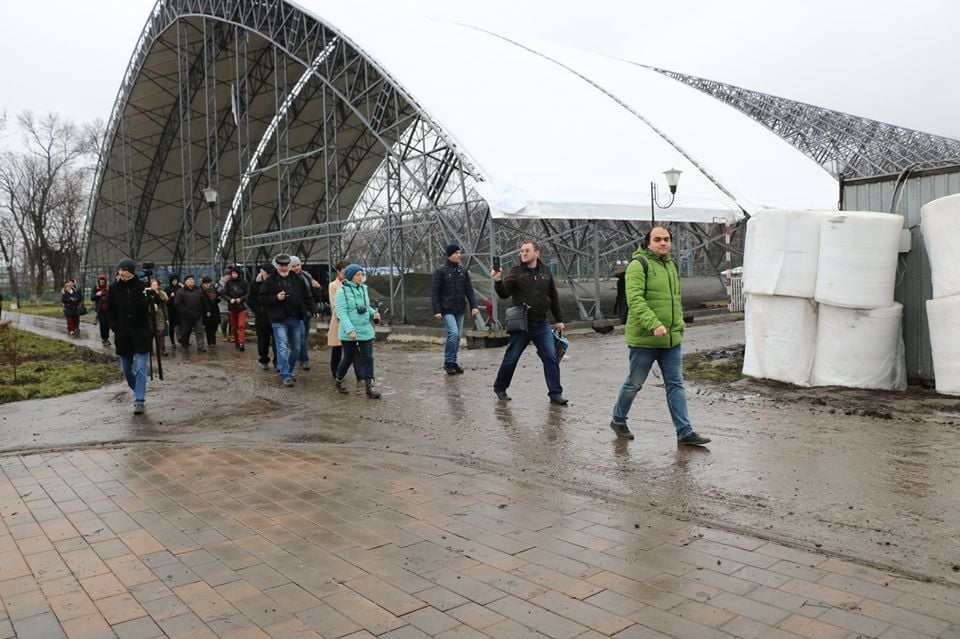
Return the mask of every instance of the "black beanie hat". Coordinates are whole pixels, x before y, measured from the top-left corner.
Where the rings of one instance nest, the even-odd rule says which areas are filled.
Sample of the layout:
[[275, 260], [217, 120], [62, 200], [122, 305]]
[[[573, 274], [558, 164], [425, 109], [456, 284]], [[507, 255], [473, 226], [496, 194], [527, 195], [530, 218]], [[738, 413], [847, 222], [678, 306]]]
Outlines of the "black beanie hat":
[[449, 243], [446, 248], [446, 254], [449, 258], [454, 252], [461, 251], [460, 245], [456, 243]]

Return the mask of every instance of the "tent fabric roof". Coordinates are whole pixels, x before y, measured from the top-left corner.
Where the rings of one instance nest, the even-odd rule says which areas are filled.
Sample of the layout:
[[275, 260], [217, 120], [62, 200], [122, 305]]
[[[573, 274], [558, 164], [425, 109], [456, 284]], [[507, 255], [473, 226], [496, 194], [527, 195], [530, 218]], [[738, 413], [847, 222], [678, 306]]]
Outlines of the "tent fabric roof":
[[303, 7], [337, 30], [372, 59], [433, 119], [475, 166], [484, 180], [474, 187], [496, 217], [644, 220], [650, 216], [650, 181], [656, 181], [665, 192], [662, 171], [672, 167], [684, 171], [673, 207], [657, 211], [658, 220], [700, 222], [731, 221], [765, 208], [835, 209], [838, 201], [838, 182], [816, 163], [755, 120], [709, 96], [644, 66], [546, 43], [519, 42], [467, 26], [388, 11], [371, 11], [342, 1], [306, 0]]

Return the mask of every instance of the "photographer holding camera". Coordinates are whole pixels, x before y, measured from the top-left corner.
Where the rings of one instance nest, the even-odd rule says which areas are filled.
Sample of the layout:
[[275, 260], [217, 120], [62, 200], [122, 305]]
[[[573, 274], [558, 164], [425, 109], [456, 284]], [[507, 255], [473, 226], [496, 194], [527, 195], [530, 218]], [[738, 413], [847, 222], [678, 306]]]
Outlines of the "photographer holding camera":
[[110, 325], [114, 333], [114, 341], [116, 352], [119, 357], [122, 371], [129, 387], [134, 391], [134, 415], [143, 414], [145, 407], [145, 398], [147, 379], [147, 367], [153, 338], [150, 319], [150, 306], [159, 302], [159, 297], [149, 288], [145, 289], [144, 282], [135, 275], [136, 264], [132, 259], [124, 258], [118, 264], [118, 280], [110, 285], [108, 294], [110, 302], [108, 309], [110, 316]]

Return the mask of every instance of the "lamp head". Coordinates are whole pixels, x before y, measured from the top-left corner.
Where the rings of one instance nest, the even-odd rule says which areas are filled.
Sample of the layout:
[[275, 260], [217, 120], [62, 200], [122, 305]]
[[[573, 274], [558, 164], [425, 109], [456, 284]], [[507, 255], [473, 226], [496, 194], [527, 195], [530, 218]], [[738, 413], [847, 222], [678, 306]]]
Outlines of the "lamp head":
[[664, 172], [664, 175], [671, 194], [676, 194], [678, 184], [682, 171], [672, 168]]
[[207, 204], [213, 206], [211, 205], [215, 204], [218, 198], [218, 194], [217, 190], [211, 187], [205, 187], [203, 191], [204, 198]]

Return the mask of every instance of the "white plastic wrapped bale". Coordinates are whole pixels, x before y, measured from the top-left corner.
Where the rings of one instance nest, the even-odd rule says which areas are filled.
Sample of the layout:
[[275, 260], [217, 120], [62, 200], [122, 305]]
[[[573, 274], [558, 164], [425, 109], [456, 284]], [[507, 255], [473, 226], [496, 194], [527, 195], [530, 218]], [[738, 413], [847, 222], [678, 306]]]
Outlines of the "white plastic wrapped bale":
[[776, 380], [802, 386], [809, 385], [814, 358], [817, 327], [817, 304], [807, 298], [777, 296], [747, 295], [745, 316], [745, 335], [746, 345], [744, 358], [743, 373], [748, 376]]
[[937, 393], [960, 395], [960, 324], [957, 320], [960, 315], [960, 294], [926, 301], [926, 305]]
[[815, 293], [820, 242], [821, 223], [840, 213], [836, 211], [779, 210], [760, 210], [752, 216], [747, 225], [745, 244], [743, 285], [745, 293], [813, 298]]
[[906, 384], [905, 357], [901, 330], [902, 304], [895, 303], [888, 307], [876, 309], [853, 309], [821, 304], [819, 308], [816, 353], [813, 369], [813, 385], [825, 385], [890, 390], [905, 390]]
[[960, 295], [960, 195], [954, 195], [934, 200], [921, 208], [921, 229], [931, 270], [933, 293], [934, 298]]
[[892, 306], [897, 267], [899, 240], [903, 222], [902, 216], [890, 214], [863, 212], [844, 212], [822, 223], [815, 298], [819, 302], [840, 307], [866, 309], [875, 308], [881, 309]]

